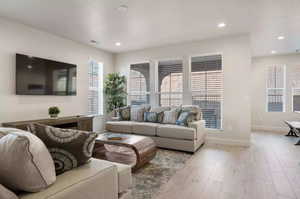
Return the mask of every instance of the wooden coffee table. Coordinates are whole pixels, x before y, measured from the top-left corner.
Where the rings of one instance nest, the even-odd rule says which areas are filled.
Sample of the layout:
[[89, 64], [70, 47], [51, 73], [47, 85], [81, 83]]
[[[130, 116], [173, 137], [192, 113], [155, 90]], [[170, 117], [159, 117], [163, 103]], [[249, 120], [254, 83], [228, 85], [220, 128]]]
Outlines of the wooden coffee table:
[[148, 137], [136, 135], [126, 134], [109, 133], [105, 133], [99, 135], [96, 140], [93, 155], [94, 158], [104, 159], [109, 161], [121, 163], [128, 164], [132, 166], [132, 170], [135, 171], [143, 166], [155, 157], [157, 150], [156, 145], [152, 139]]

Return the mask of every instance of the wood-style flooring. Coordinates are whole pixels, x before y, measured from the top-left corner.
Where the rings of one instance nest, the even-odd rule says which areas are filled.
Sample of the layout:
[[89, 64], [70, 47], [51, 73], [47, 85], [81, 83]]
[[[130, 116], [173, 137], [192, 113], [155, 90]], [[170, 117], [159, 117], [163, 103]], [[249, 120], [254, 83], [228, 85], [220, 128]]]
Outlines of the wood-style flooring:
[[157, 199], [300, 199], [300, 146], [293, 145], [299, 139], [289, 137], [279, 134], [253, 132], [251, 142], [251, 147], [246, 148], [242, 147], [225, 146], [217, 145], [204, 145], [189, 161], [183, 169], [176, 173], [168, 183], [163, 186]]

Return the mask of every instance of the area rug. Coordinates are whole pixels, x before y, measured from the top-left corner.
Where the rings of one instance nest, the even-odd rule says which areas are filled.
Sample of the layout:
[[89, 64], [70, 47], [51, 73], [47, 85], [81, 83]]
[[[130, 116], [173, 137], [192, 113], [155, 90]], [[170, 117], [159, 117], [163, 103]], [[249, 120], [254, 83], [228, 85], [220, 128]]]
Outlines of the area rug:
[[155, 198], [159, 192], [161, 186], [168, 182], [173, 175], [179, 170], [183, 168], [192, 155], [192, 154], [188, 153], [168, 150], [159, 149], [155, 158], [148, 164], [143, 167], [133, 174], [133, 199], [148, 199]]

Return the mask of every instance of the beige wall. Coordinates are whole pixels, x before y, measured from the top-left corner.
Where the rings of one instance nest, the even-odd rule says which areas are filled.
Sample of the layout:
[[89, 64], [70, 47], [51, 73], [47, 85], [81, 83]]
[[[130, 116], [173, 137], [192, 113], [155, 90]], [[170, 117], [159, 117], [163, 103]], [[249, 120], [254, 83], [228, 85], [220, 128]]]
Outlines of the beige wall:
[[253, 58], [252, 61], [252, 92], [251, 97], [252, 95], [252, 126], [254, 130], [259, 130], [280, 131], [280, 132], [289, 130], [283, 122], [285, 120], [300, 120], [300, 114], [292, 112], [292, 104], [291, 81], [288, 77], [286, 80], [286, 112], [266, 112], [266, 67], [274, 65], [286, 65], [286, 75], [293, 73], [296, 67], [300, 67], [300, 54], [295, 54], [293, 55], [271, 56], [267, 57]]
[[[224, 103], [223, 114], [224, 118], [222, 131], [214, 130], [209, 132], [209, 140], [214, 142], [227, 143], [241, 145], [248, 145], [250, 140], [251, 113], [250, 106], [250, 78], [251, 64], [250, 43], [248, 35], [239, 35], [237, 36], [180, 44], [148, 49], [125, 53], [117, 54], [115, 61], [115, 70], [129, 76], [129, 65], [145, 61], [150, 61], [151, 87], [152, 94], [154, 93], [155, 87], [154, 81], [156, 64], [158, 60], [166, 59], [179, 58], [183, 59], [184, 63], [184, 95], [183, 104], [191, 104], [191, 95], [189, 87], [189, 57], [193, 55], [201, 55], [221, 53], [223, 57], [224, 83]], [[151, 97], [152, 106], [157, 104], [157, 96], [153, 95]]]
[[[88, 102], [87, 98], [88, 90], [88, 61], [91, 58], [104, 63], [104, 73], [113, 72], [113, 55], [109, 53], [59, 37], [54, 35], [19, 24], [8, 21], [0, 18], [0, 123], [10, 121], [34, 119], [48, 117], [47, 110], [48, 106], [58, 105], [62, 110], [61, 116], [84, 114], [88, 111], [87, 106]], [[76, 64], [78, 73], [77, 80], [77, 96], [17, 96], [15, 93], [15, 53], [21, 53], [44, 58], [56, 60], [69, 63]]]

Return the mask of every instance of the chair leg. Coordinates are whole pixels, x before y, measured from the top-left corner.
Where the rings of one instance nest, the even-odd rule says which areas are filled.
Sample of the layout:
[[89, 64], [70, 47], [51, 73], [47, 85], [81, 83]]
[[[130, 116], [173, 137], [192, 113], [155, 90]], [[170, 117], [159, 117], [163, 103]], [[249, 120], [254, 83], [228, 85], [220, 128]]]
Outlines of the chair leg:
[[286, 136], [300, 137], [291, 129], [287, 135]]

